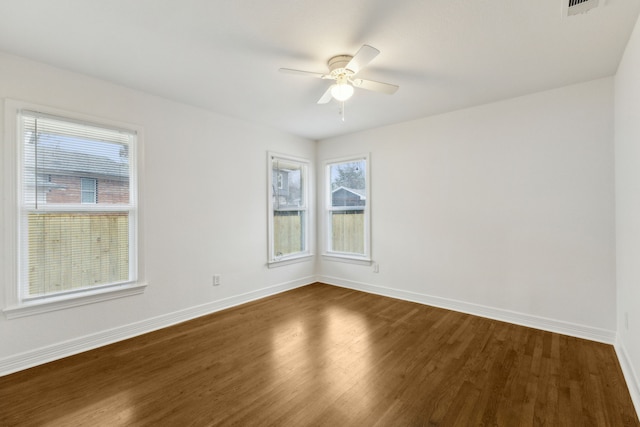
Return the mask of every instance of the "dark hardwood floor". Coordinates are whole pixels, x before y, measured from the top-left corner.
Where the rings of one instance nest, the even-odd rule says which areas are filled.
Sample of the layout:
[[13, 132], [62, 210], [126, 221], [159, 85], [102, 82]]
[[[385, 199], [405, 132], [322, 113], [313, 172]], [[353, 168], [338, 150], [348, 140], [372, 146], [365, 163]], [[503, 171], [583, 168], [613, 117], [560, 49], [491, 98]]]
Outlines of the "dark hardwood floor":
[[640, 426], [612, 346], [407, 302], [321, 284], [314, 284], [81, 354], [0, 378], [0, 426], [205, 426], [210, 425], [277, 426]]

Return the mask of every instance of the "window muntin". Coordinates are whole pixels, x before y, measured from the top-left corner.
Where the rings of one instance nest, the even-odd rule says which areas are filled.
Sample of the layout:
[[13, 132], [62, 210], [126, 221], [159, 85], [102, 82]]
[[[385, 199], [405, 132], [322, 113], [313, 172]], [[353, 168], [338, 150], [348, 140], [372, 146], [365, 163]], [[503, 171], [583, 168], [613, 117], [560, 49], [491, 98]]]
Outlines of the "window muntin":
[[309, 237], [308, 190], [308, 164], [306, 160], [272, 154], [269, 154], [269, 190], [270, 194], [269, 201], [269, 263], [286, 260], [310, 254], [308, 245]]
[[[19, 242], [20, 289], [19, 300], [26, 301], [133, 282], [137, 277], [136, 254], [136, 223], [135, 160], [136, 132], [87, 123], [71, 119], [24, 110], [19, 113], [19, 132], [21, 184]], [[98, 185], [103, 185], [105, 197], [98, 197]]]
[[365, 156], [326, 163], [327, 186], [326, 245], [327, 254], [364, 259], [369, 258], [369, 209], [368, 168], [368, 158]]

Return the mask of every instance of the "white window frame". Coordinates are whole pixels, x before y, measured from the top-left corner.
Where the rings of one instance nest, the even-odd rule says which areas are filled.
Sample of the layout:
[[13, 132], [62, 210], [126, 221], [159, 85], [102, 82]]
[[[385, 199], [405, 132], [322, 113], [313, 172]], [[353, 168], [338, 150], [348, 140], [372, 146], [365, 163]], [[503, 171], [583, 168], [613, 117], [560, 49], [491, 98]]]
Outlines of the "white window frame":
[[[338, 261], [366, 265], [371, 265], [372, 261], [371, 254], [371, 189], [371, 166], [370, 155], [367, 153], [358, 155], [326, 160], [323, 162], [324, 184], [323, 192], [324, 194], [324, 202], [323, 217], [324, 233], [323, 258], [332, 261]], [[335, 251], [331, 250], [332, 234], [332, 211], [347, 210], [343, 207], [338, 207], [334, 208], [332, 205], [332, 197], [330, 169], [333, 165], [358, 161], [364, 160], [366, 165], [365, 172], [365, 178], [366, 186], [365, 190], [366, 201], [364, 209], [364, 254], [358, 254]]]
[[[5, 192], [3, 207], [3, 231], [0, 237], [5, 255], [3, 264], [5, 291], [5, 306], [1, 308], [5, 316], [10, 319], [53, 311], [143, 293], [146, 287], [144, 269], [144, 256], [141, 243], [143, 236], [141, 225], [142, 205], [141, 195], [143, 170], [141, 161], [143, 150], [143, 130], [140, 126], [108, 120], [87, 115], [5, 98], [4, 107], [4, 122], [5, 126], [4, 141], [1, 148], [4, 165], [4, 174], [0, 177], [3, 181], [0, 186]], [[42, 114], [60, 117], [68, 120], [125, 130], [136, 134], [135, 147], [130, 147], [130, 189], [132, 200], [137, 201], [133, 206], [130, 217], [131, 224], [130, 247], [130, 282], [86, 288], [39, 297], [28, 297], [23, 294], [26, 248], [21, 247], [21, 232], [26, 232], [26, 226], [21, 219], [26, 208], [22, 196], [23, 142], [20, 137], [21, 133], [20, 114], [23, 110], [34, 111]], [[78, 210], [93, 209], [91, 205], [78, 203]]]
[[[311, 259], [313, 255], [311, 248], [312, 240], [311, 236], [312, 210], [310, 206], [311, 195], [310, 191], [311, 173], [311, 163], [308, 159], [282, 154], [272, 152], [268, 152], [267, 163], [268, 220], [268, 267], [274, 267], [304, 261]], [[304, 240], [303, 244], [304, 250], [299, 252], [282, 256], [278, 256], [275, 252], [274, 225], [274, 205], [273, 200], [274, 190], [277, 188], [281, 189], [283, 185], [282, 179], [279, 175], [274, 183], [273, 174], [273, 160], [277, 159], [303, 165], [304, 174], [301, 204], [296, 208], [286, 209], [293, 211], [304, 211], [305, 215], [304, 228], [303, 232]]]

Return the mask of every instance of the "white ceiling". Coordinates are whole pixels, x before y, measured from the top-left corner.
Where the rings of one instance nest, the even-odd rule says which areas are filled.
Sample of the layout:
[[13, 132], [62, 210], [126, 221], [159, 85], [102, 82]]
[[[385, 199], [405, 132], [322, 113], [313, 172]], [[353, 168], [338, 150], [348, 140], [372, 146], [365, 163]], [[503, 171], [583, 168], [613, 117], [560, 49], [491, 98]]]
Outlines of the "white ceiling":
[[[614, 74], [640, 9], [640, 0], [599, 0], [607, 5], [574, 17], [562, 18], [562, 0], [111, 0], [0, 0], [0, 50], [12, 53], [239, 118], [261, 123], [312, 139], [319, 139], [463, 108]], [[338, 103], [316, 105], [330, 81], [278, 73], [280, 67], [325, 72], [327, 59], [338, 54], [353, 54], [365, 43], [382, 51], [358, 77], [397, 84], [401, 87], [394, 96], [360, 90], [346, 104], [346, 122], [340, 120]]]

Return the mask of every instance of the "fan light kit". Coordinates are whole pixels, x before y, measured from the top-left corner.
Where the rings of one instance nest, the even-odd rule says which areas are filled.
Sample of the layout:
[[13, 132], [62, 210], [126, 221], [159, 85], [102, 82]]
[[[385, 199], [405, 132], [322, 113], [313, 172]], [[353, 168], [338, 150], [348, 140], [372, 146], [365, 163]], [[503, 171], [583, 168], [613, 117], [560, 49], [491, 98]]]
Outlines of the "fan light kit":
[[331, 86], [331, 95], [337, 100], [343, 102], [349, 99], [353, 95], [354, 91], [353, 87], [348, 82], [346, 77], [341, 76], [337, 79], [336, 84]]
[[330, 58], [328, 62], [329, 74], [318, 73], [285, 68], [280, 68], [281, 72], [336, 81], [325, 92], [316, 103], [321, 104], [325, 104], [331, 101], [332, 98], [342, 103], [341, 110], [342, 118], [344, 122], [344, 102], [352, 97], [354, 91], [354, 87], [388, 94], [392, 94], [396, 92], [399, 86], [391, 84], [357, 78], [353, 77], [381, 52], [380, 51], [368, 45], [363, 45], [358, 51], [355, 56], [347, 55], [340, 55]]

